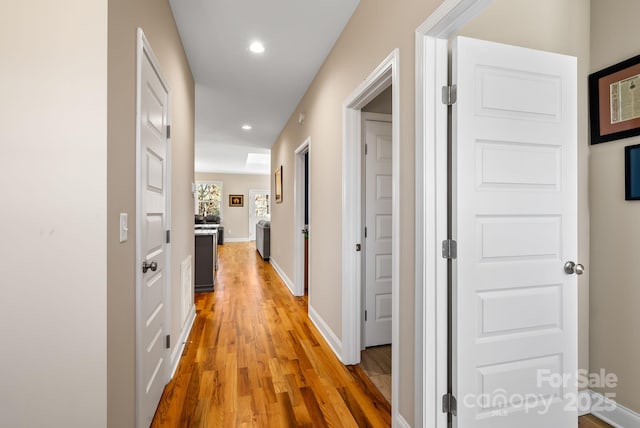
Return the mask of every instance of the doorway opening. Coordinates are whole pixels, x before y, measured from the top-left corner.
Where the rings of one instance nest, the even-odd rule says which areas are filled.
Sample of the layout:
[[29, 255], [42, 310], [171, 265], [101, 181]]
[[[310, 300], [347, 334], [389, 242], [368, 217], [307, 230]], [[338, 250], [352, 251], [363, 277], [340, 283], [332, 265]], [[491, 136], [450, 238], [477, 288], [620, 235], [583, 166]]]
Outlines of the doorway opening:
[[270, 190], [263, 190], [249, 189], [249, 240], [252, 241], [256, 240], [256, 226], [260, 220], [270, 221], [271, 204]]
[[309, 136], [295, 151], [294, 199], [295, 214], [294, 227], [294, 270], [294, 296], [309, 296], [310, 250], [311, 224], [310, 211], [310, 171], [311, 139]]
[[387, 400], [391, 402], [392, 324], [392, 220], [392, 87], [390, 86], [362, 109], [362, 213], [364, 243], [363, 241], [361, 300], [363, 313], [361, 339], [361, 367]]
[[[399, 336], [399, 279], [399, 125], [399, 78], [397, 68], [399, 51], [395, 49], [345, 101], [344, 114], [343, 170], [342, 269], [342, 363], [347, 364], [360, 364], [361, 352], [366, 346], [367, 334], [364, 330], [365, 320], [376, 319], [376, 314], [385, 314], [376, 321], [385, 321], [391, 340], [387, 343], [397, 343]], [[373, 220], [365, 220], [366, 167], [364, 163], [364, 150], [371, 150], [372, 157], [380, 158], [375, 152], [379, 147], [381, 158], [386, 158], [390, 172], [373, 178], [373, 185], [368, 186], [379, 194], [372, 199], [382, 196], [389, 211], [380, 216], [373, 215]], [[366, 304], [366, 263], [367, 244], [365, 235], [370, 236], [382, 230], [387, 251], [376, 255], [378, 260], [368, 264], [374, 268], [373, 277], [384, 277], [388, 282], [390, 293], [372, 293], [372, 307]], [[390, 122], [389, 131], [380, 131], [387, 136], [383, 138], [374, 137], [373, 147], [366, 149], [363, 140], [366, 117], [381, 119], [365, 111], [370, 103], [383, 93], [390, 98], [392, 122], [387, 114], [384, 118]], [[391, 378], [391, 390], [392, 420], [398, 420], [398, 375]], [[391, 348], [391, 372], [398, 373], [397, 349]], [[379, 224], [380, 228], [370, 225], [369, 221]]]

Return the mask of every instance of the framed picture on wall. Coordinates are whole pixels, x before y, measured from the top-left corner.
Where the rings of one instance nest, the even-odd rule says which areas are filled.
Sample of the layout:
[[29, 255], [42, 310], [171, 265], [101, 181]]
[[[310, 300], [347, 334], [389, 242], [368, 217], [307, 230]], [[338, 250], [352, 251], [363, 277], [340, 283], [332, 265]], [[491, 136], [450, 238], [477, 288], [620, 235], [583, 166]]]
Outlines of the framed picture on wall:
[[282, 191], [282, 175], [283, 169], [282, 164], [275, 172], [274, 174], [275, 178], [275, 202], [277, 203], [281, 203], [282, 201], [283, 196]]
[[230, 194], [229, 197], [229, 206], [232, 207], [243, 207], [243, 201], [244, 195], [234, 194]]
[[625, 200], [640, 200], [640, 144], [625, 147]]
[[640, 55], [639, 55], [589, 75], [589, 97], [591, 144], [596, 144], [626, 138], [640, 134]]

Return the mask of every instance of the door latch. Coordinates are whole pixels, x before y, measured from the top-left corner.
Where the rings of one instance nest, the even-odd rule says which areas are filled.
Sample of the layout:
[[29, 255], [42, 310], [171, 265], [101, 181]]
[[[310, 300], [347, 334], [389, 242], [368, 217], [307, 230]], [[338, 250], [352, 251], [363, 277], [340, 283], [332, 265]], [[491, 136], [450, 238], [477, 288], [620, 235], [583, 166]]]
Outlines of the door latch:
[[356, 244], [356, 251], [359, 252], [361, 251], [361, 244]]

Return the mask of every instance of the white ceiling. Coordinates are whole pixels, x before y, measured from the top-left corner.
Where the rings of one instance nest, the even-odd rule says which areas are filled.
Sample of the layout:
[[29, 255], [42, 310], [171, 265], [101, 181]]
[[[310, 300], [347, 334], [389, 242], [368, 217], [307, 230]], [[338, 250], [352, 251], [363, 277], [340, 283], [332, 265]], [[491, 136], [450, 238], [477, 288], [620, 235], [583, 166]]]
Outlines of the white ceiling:
[[[269, 164], [247, 164], [247, 153], [267, 154], [357, 6], [359, 0], [169, 0], [196, 83], [195, 171], [200, 172], [271, 173]], [[254, 39], [264, 42], [266, 50], [263, 54], [253, 54], [247, 48]], [[248, 132], [241, 128], [244, 123], [254, 127]]]

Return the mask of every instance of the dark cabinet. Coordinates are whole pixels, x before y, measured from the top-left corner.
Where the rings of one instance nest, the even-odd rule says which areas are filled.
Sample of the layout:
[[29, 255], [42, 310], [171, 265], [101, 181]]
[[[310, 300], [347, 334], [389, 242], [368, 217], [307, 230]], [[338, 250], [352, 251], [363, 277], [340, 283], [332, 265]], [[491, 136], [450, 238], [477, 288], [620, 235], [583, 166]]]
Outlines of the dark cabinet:
[[218, 237], [217, 230], [199, 230], [195, 232], [195, 292], [205, 292], [214, 290], [215, 282], [215, 274], [217, 267], [217, 253]]

